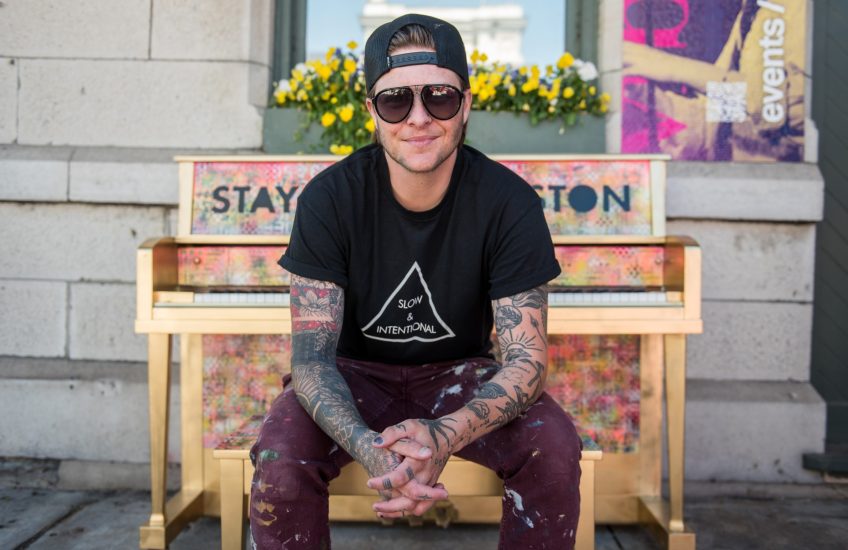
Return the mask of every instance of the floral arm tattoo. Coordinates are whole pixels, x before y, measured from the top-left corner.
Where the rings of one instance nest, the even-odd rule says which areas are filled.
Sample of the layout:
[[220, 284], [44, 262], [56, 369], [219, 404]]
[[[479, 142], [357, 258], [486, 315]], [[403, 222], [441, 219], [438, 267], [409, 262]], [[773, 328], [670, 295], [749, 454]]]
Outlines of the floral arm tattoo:
[[368, 428], [355, 406], [354, 399], [346, 382], [336, 367], [336, 349], [342, 325], [344, 308], [344, 291], [333, 283], [309, 279], [292, 275], [291, 289], [292, 343], [292, 382], [298, 401], [325, 433], [341, 446], [373, 475], [380, 475], [396, 467], [401, 462], [397, 454], [372, 447], [373, 439], [379, 434]]
[[451, 420], [466, 427], [449, 442], [455, 452], [476, 439], [508, 423], [524, 412], [542, 393], [546, 376], [547, 348], [547, 295], [543, 286], [528, 291], [493, 301], [496, 333], [503, 363], [497, 374], [479, 387], [473, 399], [466, 404], [464, 408], [450, 415], [446, 415], [442, 420]]

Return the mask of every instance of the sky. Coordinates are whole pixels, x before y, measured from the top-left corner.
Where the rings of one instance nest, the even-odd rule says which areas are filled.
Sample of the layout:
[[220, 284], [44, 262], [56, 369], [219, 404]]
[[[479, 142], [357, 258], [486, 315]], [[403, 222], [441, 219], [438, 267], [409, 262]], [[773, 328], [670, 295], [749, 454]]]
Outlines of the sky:
[[[404, 2], [396, 2], [406, 5], [413, 12], [415, 6], [442, 7], [472, 7], [481, 5], [522, 4], [527, 22], [524, 38], [524, 59], [527, 64], [554, 64], [564, 49], [565, 0], [432, 0], [425, 2], [421, 0], [411, 0]], [[330, 46], [342, 46], [350, 40], [360, 41], [360, 51], [363, 46], [358, 17], [366, 0], [312, 0], [307, 3], [307, 58], [322, 57]]]

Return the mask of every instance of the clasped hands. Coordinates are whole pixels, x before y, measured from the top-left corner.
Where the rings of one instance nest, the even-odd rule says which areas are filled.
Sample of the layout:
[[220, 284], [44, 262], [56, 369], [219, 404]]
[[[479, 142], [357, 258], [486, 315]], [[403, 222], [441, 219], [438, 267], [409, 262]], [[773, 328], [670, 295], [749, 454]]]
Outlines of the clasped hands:
[[445, 440], [441, 444], [434, 440], [425, 422], [410, 419], [385, 429], [374, 441], [374, 447], [397, 454], [401, 460], [400, 464], [390, 471], [369, 479], [367, 483], [368, 487], [378, 491], [384, 500], [373, 505], [374, 510], [378, 516], [385, 518], [395, 518], [410, 515], [421, 516], [434, 505], [436, 501], [447, 499], [448, 494], [443, 485], [437, 481], [450, 455], [450, 451]]

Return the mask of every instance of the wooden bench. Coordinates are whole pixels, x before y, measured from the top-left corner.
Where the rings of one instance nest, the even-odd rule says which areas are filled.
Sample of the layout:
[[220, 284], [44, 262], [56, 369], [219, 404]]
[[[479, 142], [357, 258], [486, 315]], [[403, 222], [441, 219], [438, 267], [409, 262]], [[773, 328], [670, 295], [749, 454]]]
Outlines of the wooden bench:
[[[491, 523], [500, 521], [503, 482], [491, 471], [481, 466], [452, 456], [440, 478], [451, 494], [450, 501], [437, 503], [423, 518], [405, 518], [413, 525], [420, 525], [424, 520], [431, 519], [441, 526], [446, 527], [453, 522]], [[221, 519], [221, 534], [222, 550], [241, 550], [245, 534], [244, 529], [254, 468], [249, 458], [249, 450], [258, 435], [262, 420], [260, 415], [251, 419], [216, 448], [212, 454], [220, 463]], [[368, 475], [360, 465], [353, 463], [343, 468], [340, 476], [330, 483], [330, 520], [361, 520], [370, 516], [378, 520], [369, 507], [376, 499], [375, 493], [366, 487]], [[595, 515], [594, 483], [595, 462], [602, 459], [602, 451], [591, 439], [584, 437], [580, 463], [582, 471], [580, 486], [581, 501], [579, 522], [576, 537], [576, 550], [594, 550]], [[462, 499], [475, 499], [479, 504], [471, 508], [462, 506], [463, 512], [459, 513], [452, 503]], [[383, 520], [390, 524], [393, 520]]]

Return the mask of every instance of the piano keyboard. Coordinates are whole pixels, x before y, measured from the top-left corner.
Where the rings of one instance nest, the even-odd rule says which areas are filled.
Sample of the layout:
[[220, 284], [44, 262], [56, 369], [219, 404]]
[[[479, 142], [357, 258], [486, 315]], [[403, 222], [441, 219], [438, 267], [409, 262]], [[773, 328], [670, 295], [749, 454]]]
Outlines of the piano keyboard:
[[193, 299], [193, 303], [184, 305], [225, 307], [230, 306], [240, 307], [265, 306], [288, 307], [290, 304], [290, 294], [286, 292], [265, 293], [261, 292], [209, 292], [207, 293], [195, 293]]
[[643, 306], [664, 306], [679, 305], [679, 303], [669, 301], [665, 292], [660, 291], [634, 292], [589, 292], [585, 291], [575, 292], [559, 292], [553, 291], [548, 293], [548, 302], [550, 307], [610, 307]]

